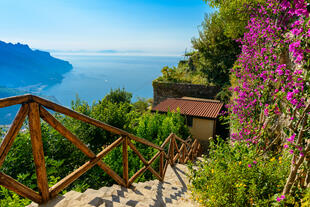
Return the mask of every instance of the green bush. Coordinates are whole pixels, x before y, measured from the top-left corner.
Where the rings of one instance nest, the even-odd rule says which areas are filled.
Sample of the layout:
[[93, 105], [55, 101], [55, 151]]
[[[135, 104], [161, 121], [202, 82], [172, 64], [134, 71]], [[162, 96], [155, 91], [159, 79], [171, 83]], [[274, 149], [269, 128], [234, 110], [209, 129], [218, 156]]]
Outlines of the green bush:
[[24, 199], [18, 196], [17, 194], [13, 193], [1, 186], [0, 187], [0, 196], [1, 194], [0, 205], [2, 207], [7, 207], [11, 206], [18, 207], [23, 207], [30, 204], [30, 201], [26, 199]]
[[[77, 100], [72, 102], [72, 109], [86, 115], [134, 134], [150, 141], [159, 146], [166, 138], [172, 132], [184, 138], [188, 136], [189, 132], [184, 119], [179, 113], [160, 114], [156, 113], [145, 112], [142, 107], [135, 107], [130, 101], [131, 94], [122, 90], [113, 91], [100, 101], [91, 105], [77, 98]], [[43, 122], [41, 124], [44, 152], [48, 179], [50, 187], [82, 165], [89, 159], [70, 142], [49, 125]], [[36, 177], [29, 131], [26, 124], [22, 133], [18, 134], [4, 163], [1, 167], [1, 171], [5, 173], [34, 190], [38, 191]], [[89, 147], [93, 151], [97, 153], [105, 147], [115, 141], [119, 136], [77, 120], [56, 113], [54, 116], [59, 121]], [[99, 167], [95, 166], [72, 184], [63, 193], [70, 190], [83, 191], [90, 187], [96, 189], [116, 183], [111, 177], [102, 171]], [[113, 150], [104, 157], [103, 161], [119, 175], [122, 176], [122, 144], [119, 147]], [[0, 191], [0, 206], [23, 206], [31, 201], [22, 199], [16, 194], [8, 191], [3, 188]], [[144, 166], [137, 156], [132, 150], [128, 149], [129, 156], [129, 175], [131, 176]], [[148, 161], [159, 151], [145, 145], [133, 142], [136, 147]], [[143, 181], [154, 179], [153, 175], [147, 172], [140, 177], [137, 181]], [[158, 160], [151, 166], [158, 171]], [[4, 131], [0, 130], [0, 142]]]
[[204, 157], [203, 162], [198, 162], [198, 166], [189, 165], [190, 171], [191, 188], [193, 193], [193, 197], [201, 204], [205, 206], [262, 206], [266, 206], [277, 205], [276, 198], [280, 195], [289, 171], [290, 162], [289, 155], [268, 158], [267, 156], [258, 156], [254, 149], [242, 143], [237, 143], [231, 144], [217, 139], [217, 143], [211, 140], [210, 147], [209, 158]]
[[309, 187], [306, 191], [304, 196], [302, 200], [302, 205], [300, 206], [305, 207], [310, 206], [310, 189]]

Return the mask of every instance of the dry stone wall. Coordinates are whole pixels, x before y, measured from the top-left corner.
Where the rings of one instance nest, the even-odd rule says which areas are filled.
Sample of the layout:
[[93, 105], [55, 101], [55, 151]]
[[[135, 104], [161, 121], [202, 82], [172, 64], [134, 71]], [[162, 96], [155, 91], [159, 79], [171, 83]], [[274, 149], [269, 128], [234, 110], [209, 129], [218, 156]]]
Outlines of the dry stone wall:
[[155, 81], [153, 82], [154, 102], [153, 104], [154, 106], [168, 98], [180, 98], [185, 96], [188, 97], [202, 98], [211, 99], [215, 99], [215, 97], [220, 90], [220, 87], [202, 85], [186, 83], [179, 83], [163, 82], [159, 82]]

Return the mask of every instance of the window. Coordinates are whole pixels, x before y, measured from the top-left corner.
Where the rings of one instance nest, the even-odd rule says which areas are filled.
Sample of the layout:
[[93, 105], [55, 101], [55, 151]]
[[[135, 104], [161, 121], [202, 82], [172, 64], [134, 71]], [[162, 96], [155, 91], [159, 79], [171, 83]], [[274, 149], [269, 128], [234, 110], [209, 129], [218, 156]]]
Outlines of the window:
[[193, 117], [191, 116], [186, 116], [186, 122], [187, 126], [192, 127], [193, 123]]

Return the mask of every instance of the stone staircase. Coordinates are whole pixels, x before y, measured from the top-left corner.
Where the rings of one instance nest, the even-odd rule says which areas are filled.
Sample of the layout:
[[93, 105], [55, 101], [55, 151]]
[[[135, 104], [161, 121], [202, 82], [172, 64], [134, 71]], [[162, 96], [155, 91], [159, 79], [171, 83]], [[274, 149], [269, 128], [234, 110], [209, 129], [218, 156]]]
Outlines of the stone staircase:
[[191, 200], [191, 196], [187, 186], [189, 184], [186, 175], [188, 171], [186, 165], [176, 164], [175, 167], [168, 166], [164, 182], [154, 180], [141, 183], [134, 183], [131, 188], [128, 189], [118, 185], [114, 185], [110, 187], [103, 187], [98, 190], [89, 189], [82, 193], [71, 191], [62, 196], [57, 197], [46, 204], [40, 205], [33, 203], [27, 207], [105, 207], [133, 206], [138, 207], [158, 207], [167, 206], [190, 207], [199, 206], [195, 202]]

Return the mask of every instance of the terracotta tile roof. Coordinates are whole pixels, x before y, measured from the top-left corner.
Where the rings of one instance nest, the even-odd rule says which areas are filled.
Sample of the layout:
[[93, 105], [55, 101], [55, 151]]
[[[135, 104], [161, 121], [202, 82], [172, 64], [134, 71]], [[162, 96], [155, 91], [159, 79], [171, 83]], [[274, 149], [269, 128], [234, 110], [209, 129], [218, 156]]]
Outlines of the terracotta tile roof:
[[163, 101], [154, 107], [153, 107], [152, 111], [166, 112], [171, 111], [176, 111], [178, 107], [179, 109], [180, 107], [180, 113], [184, 115], [194, 116], [199, 117], [216, 119], [220, 111], [224, 104], [220, 102], [215, 100], [202, 99], [198, 99], [185, 97], [183, 98], [169, 98]]

